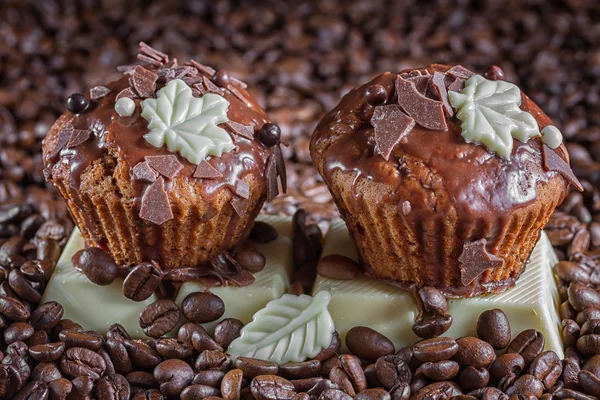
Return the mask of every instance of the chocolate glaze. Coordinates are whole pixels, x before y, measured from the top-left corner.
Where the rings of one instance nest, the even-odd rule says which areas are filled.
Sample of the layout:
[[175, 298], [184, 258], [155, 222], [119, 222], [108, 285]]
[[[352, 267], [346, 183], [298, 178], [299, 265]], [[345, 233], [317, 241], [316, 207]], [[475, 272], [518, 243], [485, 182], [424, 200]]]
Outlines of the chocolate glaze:
[[[395, 147], [387, 162], [377, 151], [374, 139], [374, 129], [370, 123], [373, 107], [366, 103], [366, 88], [375, 84], [383, 85], [388, 92], [388, 103], [392, 102], [395, 90], [394, 85], [397, 75], [388, 72], [377, 77], [370, 82], [351, 91], [342, 100], [339, 105], [322, 119], [313, 135], [313, 148], [322, 150], [322, 174], [325, 181], [331, 186], [333, 175], [336, 171], [355, 175], [352, 191], [358, 200], [357, 183], [364, 179], [389, 184], [392, 190], [388, 200], [397, 203], [399, 213], [409, 225], [418, 229], [418, 221], [441, 218], [453, 211], [457, 214], [459, 222], [458, 232], [468, 230], [473, 221], [495, 222], [506, 228], [510, 212], [535, 200], [537, 185], [553, 177], [557, 173], [543, 171], [540, 138], [533, 138], [526, 144], [515, 139], [511, 159], [507, 160], [497, 156], [479, 144], [466, 142], [461, 135], [460, 119], [446, 117], [448, 128], [444, 130], [430, 130], [418, 125]], [[445, 294], [462, 296], [485, 291], [500, 291], [515, 284], [516, 276], [508, 282], [489, 283], [484, 287], [445, 288]], [[552, 121], [523, 93], [521, 109], [531, 113], [538, 122], [540, 130]], [[403, 159], [420, 162], [432, 173], [424, 176], [422, 169], [419, 174], [413, 172], [404, 164]], [[488, 251], [496, 253], [499, 235], [488, 238]], [[433, 65], [426, 68], [427, 72], [446, 71], [448, 66]], [[419, 182], [423, 190], [413, 191], [406, 183], [413, 180]], [[449, 197], [449, 201], [435, 202], [436, 196], [443, 192]], [[392, 282], [396, 285], [410, 290], [413, 285], [409, 282]], [[407, 200], [410, 205], [410, 212], [402, 213], [402, 207]], [[563, 145], [558, 153], [564, 157], [568, 157]], [[441, 260], [432, 260], [440, 264], [431, 268], [445, 268]], [[366, 273], [373, 272], [369, 265], [365, 265]]]

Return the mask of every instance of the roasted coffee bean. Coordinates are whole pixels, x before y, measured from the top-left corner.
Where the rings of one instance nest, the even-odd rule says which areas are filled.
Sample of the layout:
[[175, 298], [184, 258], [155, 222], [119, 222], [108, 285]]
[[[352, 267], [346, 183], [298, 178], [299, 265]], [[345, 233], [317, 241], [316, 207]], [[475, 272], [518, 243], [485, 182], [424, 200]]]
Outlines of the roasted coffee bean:
[[160, 385], [160, 389], [163, 394], [169, 397], [178, 396], [182, 391], [192, 380], [194, 376], [194, 373], [190, 365], [181, 360], [175, 359], [171, 359], [162, 362], [155, 368], [153, 373], [155, 378]]
[[9, 356], [13, 356], [26, 357], [28, 354], [28, 346], [23, 342], [18, 341], [16, 342], [9, 344], [11, 345], [6, 346], [6, 355]]
[[[197, 324], [188, 322], [180, 326], [177, 332], [177, 339], [181, 341], [186, 342], [192, 343], [192, 334], [197, 331], [206, 332], [204, 328]], [[207, 334], [208, 337], [208, 333]]]
[[218, 350], [205, 350], [200, 354], [196, 360], [195, 364], [195, 368], [199, 371], [208, 369], [213, 370], [227, 371], [230, 367], [232, 363], [230, 356]]
[[100, 348], [97, 352], [102, 357], [106, 364], [106, 368], [105, 373], [107, 375], [111, 375], [116, 374], [115, 368], [110, 356], [104, 348]]
[[158, 388], [159, 384], [154, 377], [152, 373], [144, 371], [133, 371], [125, 375], [125, 377], [129, 383], [131, 387], [139, 387], [148, 389], [151, 388]]
[[44, 344], [33, 346], [29, 348], [29, 353], [33, 359], [42, 362], [50, 362], [58, 360], [63, 353], [65, 349], [65, 344], [61, 342], [54, 343]]
[[131, 391], [129, 383], [124, 376], [118, 374], [114, 374], [98, 379], [95, 383], [96, 392], [99, 399], [129, 400]]
[[369, 387], [380, 387], [382, 386], [377, 376], [376, 370], [376, 366], [373, 362], [373, 364], [368, 364], [368, 365], [364, 367], [364, 371], [368, 386]]
[[452, 324], [453, 319], [451, 315], [434, 315], [430, 316], [422, 316], [416, 320], [412, 328], [413, 332], [420, 338], [428, 339], [440, 336], [450, 328]]
[[50, 261], [36, 260], [28, 261], [21, 265], [20, 270], [24, 277], [30, 281], [37, 282], [47, 282], [50, 278], [54, 269], [54, 264]]
[[[24, 355], [11, 354], [7, 348], [7, 355], [2, 359], [2, 364], [7, 365], [11, 365], [17, 370], [21, 377], [23, 383], [25, 383], [31, 374], [31, 367], [29, 364], [27, 359], [28, 355], [25, 349]], [[17, 344], [22, 342], [16, 342]]]
[[[147, 390], [142, 390], [138, 392], [133, 396], [133, 400], [165, 400], [166, 398], [161, 394], [159, 390], [155, 389], [151, 389]], [[184, 400], [188, 400], [196, 398], [203, 398], [201, 397], [183, 397], [183, 391], [182, 393], [182, 397], [180, 397]]]
[[438, 382], [426, 386], [421, 389], [414, 394], [411, 398], [411, 400], [417, 400], [450, 398], [456, 396], [463, 394], [459, 387], [455, 383], [451, 382]]
[[53, 328], [59, 324], [64, 313], [64, 309], [59, 303], [52, 301], [40, 305], [37, 309], [35, 309], [31, 315], [30, 324], [37, 330], [49, 330]]
[[556, 383], [562, 373], [562, 363], [554, 351], [545, 351], [536, 357], [531, 364], [529, 369], [529, 373], [542, 383], [547, 390], [551, 389]]
[[580, 327], [575, 321], [568, 319], [562, 320], [562, 333], [563, 345], [566, 347], [574, 346], [580, 334]]
[[25, 277], [22, 272], [18, 269], [14, 269], [9, 273], [8, 280], [9, 285], [14, 292], [23, 300], [33, 304], [37, 304], [41, 301], [42, 295], [38, 291], [34, 289], [31, 283]]
[[179, 359], [183, 360], [188, 359], [192, 356], [193, 352], [193, 348], [190, 342], [183, 342], [173, 338], [165, 338], [157, 341], [155, 345], [156, 351], [163, 357], [169, 359]]
[[[280, 366], [279, 365], [279, 369], [278, 374], [283, 377], [290, 380], [301, 379], [308, 378], [316, 376], [320, 373], [321, 367], [321, 363], [317, 360], [309, 360], [302, 362], [289, 362]], [[259, 374], [263, 375], [266, 373], [261, 373]], [[360, 369], [360, 363], [359, 366]]]
[[577, 314], [577, 313], [573, 308], [569, 302], [568, 300], [561, 303], [561, 304], [559, 308], [559, 315], [561, 319], [572, 319], [576, 318]]
[[542, 383], [532, 375], [526, 374], [520, 377], [506, 390], [506, 394], [510, 396], [515, 394], [526, 395], [531, 395], [536, 397], [540, 397], [544, 391], [544, 387]]
[[392, 355], [386, 355], [388, 356], [383, 356], [378, 359], [375, 365], [376, 374], [379, 381], [387, 390], [391, 390], [396, 385], [400, 383], [410, 383], [412, 375], [409, 366], [404, 362], [400, 356]]
[[510, 375], [519, 375], [524, 370], [525, 366], [525, 362], [524, 357], [517, 353], [506, 353], [497, 357], [497, 358], [492, 364], [489, 369], [490, 374], [493, 380], [499, 381], [503, 378]]
[[102, 376], [106, 368], [106, 364], [101, 356], [91, 350], [84, 348], [75, 347], [66, 349], [61, 358], [60, 365], [61, 370], [68, 376], [74, 378], [80, 376], [86, 375], [97, 379]]
[[104, 347], [110, 358], [112, 362], [114, 368], [117, 373], [121, 374], [125, 374], [133, 370], [132, 362], [129, 355], [124, 343], [123, 340], [107, 339]]
[[239, 357], [235, 360], [234, 367], [242, 371], [245, 378], [250, 379], [260, 375], [277, 375], [279, 371], [278, 365], [274, 363], [269, 361], [252, 358], [244, 357]]
[[146, 370], [150, 370], [158, 365], [162, 361], [158, 353], [150, 346], [145, 342], [141, 340], [124, 340], [123, 343], [133, 364], [139, 368]]
[[338, 387], [337, 385], [332, 382], [328, 379], [319, 379], [321, 380], [317, 380], [313, 387], [311, 387], [308, 391], [307, 389], [307, 394], [312, 397], [319, 397], [324, 390], [329, 389], [337, 389]]
[[[0, 296], [0, 312], [6, 319], [16, 321], [24, 321], [30, 318], [30, 313], [24, 304], [20, 301], [10, 297]], [[32, 323], [32, 324], [37, 330], [36, 324]]]
[[441, 381], [450, 380], [454, 378], [458, 373], [460, 368], [459, 364], [455, 361], [447, 360], [439, 361], [435, 363], [428, 362], [423, 364], [420, 368], [422, 373], [428, 378], [437, 381]]
[[69, 319], [62, 319], [58, 321], [58, 322], [52, 329], [52, 335], [56, 337], [64, 330], [75, 331], [83, 332], [84, 330], [82, 326], [75, 322]]
[[70, 381], [65, 378], [61, 378], [51, 382], [47, 385], [49, 394], [49, 400], [64, 400], [68, 397], [72, 390], [72, 385], [71, 381]]
[[339, 353], [341, 347], [341, 343], [338, 332], [334, 331], [330, 345], [317, 354], [313, 359], [320, 361], [321, 363]]
[[321, 374], [324, 375], [328, 375], [330, 371], [333, 367], [342, 367], [341, 361], [339, 357], [338, 356], [334, 356], [324, 361], [321, 365]]
[[192, 381], [193, 384], [198, 384], [210, 386], [215, 388], [220, 387], [221, 382], [226, 372], [221, 371], [211, 370], [205, 370], [197, 373], [194, 377]]
[[600, 294], [594, 290], [584, 285], [585, 284], [572, 283], [568, 289], [569, 302], [573, 307], [577, 311], [581, 311], [586, 308], [600, 308]]
[[490, 378], [490, 374], [488, 370], [484, 368], [477, 368], [470, 366], [462, 371], [459, 376], [459, 381], [460, 385], [463, 390], [468, 392], [486, 387], [488, 385]]
[[454, 339], [446, 337], [437, 337], [439, 338], [428, 339], [415, 343], [413, 350], [414, 357], [423, 362], [435, 362], [450, 359], [458, 352], [459, 348], [458, 344]]
[[101, 346], [103, 342], [103, 336], [93, 331], [81, 332], [64, 330], [59, 333], [58, 337], [61, 342], [65, 343], [67, 348], [74, 347], [80, 347], [89, 349], [94, 351], [98, 350]]
[[124, 340], [130, 340], [131, 338], [129, 334], [123, 326], [119, 324], [114, 324], [109, 327], [109, 328], [106, 334], [107, 339]]
[[355, 396], [355, 392], [352, 384], [348, 375], [342, 368], [338, 367], [333, 367], [329, 373], [329, 379], [342, 391], [351, 396]]
[[143, 263], [133, 267], [123, 282], [123, 295], [128, 298], [135, 301], [143, 301], [149, 298], [156, 290], [158, 288], [161, 281], [161, 274], [159, 269], [152, 263]]
[[429, 313], [433, 315], [443, 315], [447, 314], [447, 302], [445, 297], [439, 290], [435, 288], [430, 286], [419, 288], [418, 295], [422, 305], [423, 310], [425, 313]]
[[477, 335], [480, 339], [489, 343], [494, 349], [499, 350], [505, 348], [510, 343], [511, 335], [510, 323], [505, 313], [501, 310], [497, 309], [487, 310], [480, 314], [477, 323]]
[[291, 382], [294, 386], [296, 392], [307, 392], [317, 385], [319, 383], [326, 380], [325, 378], [319, 377], [314, 377], [312, 378], [307, 378], [301, 379], [291, 380]]
[[457, 339], [458, 349], [453, 359], [462, 365], [471, 366], [478, 368], [489, 366], [496, 358], [495, 352], [492, 346], [488, 343], [475, 337], [462, 337], [464, 338]]
[[0, 364], [0, 381], [3, 384], [0, 384], [0, 398], [6, 399], [10, 399], [20, 390], [24, 383], [24, 382], [18, 370], [12, 365]]
[[553, 394], [553, 398], [560, 400], [566, 399], [583, 400], [595, 400], [596, 398], [575, 390], [569, 389], [561, 389], [559, 390]]
[[583, 354], [589, 356], [600, 354], [600, 334], [589, 334], [581, 336], [577, 341], [576, 346], [578, 351]]
[[13, 400], [35, 400], [39, 399], [43, 400], [48, 398], [48, 388], [46, 384], [40, 381], [34, 380], [25, 385], [13, 398]]
[[353, 397], [349, 395], [343, 391], [338, 389], [325, 389], [318, 398], [318, 400], [352, 400]]
[[49, 262], [52, 266], [56, 265], [61, 253], [61, 249], [59, 244], [56, 240], [49, 238], [40, 238], [37, 243], [37, 247], [36, 258], [42, 262]]
[[241, 395], [241, 391], [243, 382], [243, 372], [239, 369], [233, 369], [225, 374], [221, 382], [220, 388], [221, 390], [221, 394], [224, 400], [239, 400]]
[[156, 338], [161, 337], [175, 328], [179, 321], [181, 313], [176, 303], [169, 299], [160, 299], [144, 308], [139, 317], [139, 324], [146, 335]]
[[347, 373], [354, 388], [357, 393], [367, 389], [367, 382], [365, 374], [362, 368], [360, 360], [356, 357], [348, 354], [343, 354], [339, 356], [343, 370]]
[[242, 268], [252, 273], [256, 273], [261, 271], [265, 267], [266, 259], [264, 255], [258, 251], [251, 249], [243, 249], [236, 254], [234, 258], [239, 264]]
[[240, 335], [241, 329], [245, 326], [240, 320], [233, 318], [226, 318], [221, 321], [215, 326], [214, 335], [214, 339], [223, 349], [227, 349], [233, 340], [237, 339]]
[[261, 243], [267, 243], [276, 240], [278, 236], [277, 230], [271, 225], [267, 223], [259, 221], [256, 221], [250, 233], [250, 238], [255, 241]]
[[327, 278], [339, 280], [350, 280], [355, 278], [359, 274], [360, 270], [357, 262], [348, 257], [337, 254], [330, 254], [320, 259], [317, 264], [317, 270], [320, 275]]
[[99, 248], [95, 247], [91, 247], [78, 251], [72, 258], [72, 262], [74, 267], [80, 270], [86, 275], [89, 280], [98, 285], [103, 286], [111, 284], [116, 278], [118, 270], [118, 266], [114, 261], [110, 254]]
[[15, 322], [7, 327], [4, 331], [4, 342], [8, 345], [17, 341], [25, 341], [31, 337], [34, 332], [34, 328], [29, 324], [25, 322]]
[[187, 320], [198, 323], [205, 323], [214, 321], [222, 317], [225, 311], [225, 306], [223, 301], [217, 296], [209, 292], [195, 292], [186, 296], [182, 303], [182, 311]]
[[208, 399], [214, 396], [219, 396], [220, 393], [218, 389], [209, 386], [197, 384], [195, 384], [187, 387], [182, 391], [180, 396], [181, 400], [185, 400]]
[[522, 355], [525, 361], [525, 365], [529, 366], [535, 357], [537, 357], [543, 350], [545, 343], [545, 339], [543, 334], [533, 329], [528, 329], [518, 334], [509, 345], [506, 351], [508, 353], [518, 353]]
[[558, 263], [555, 267], [554, 270], [559, 277], [567, 282], [572, 282], [589, 283], [590, 277], [584, 268], [580, 265], [574, 262], [563, 260]]
[[586, 370], [581, 370], [578, 375], [578, 381], [581, 388], [587, 393], [596, 397], [600, 396], [600, 378], [594, 374]]
[[362, 359], [374, 362], [379, 358], [383, 356], [392, 354], [396, 351], [393, 344], [388, 338], [376, 331], [368, 327], [358, 326], [349, 330], [346, 336], [346, 344], [349, 350], [355, 355]]
[[250, 386], [252, 394], [256, 400], [291, 400], [295, 394], [295, 388], [289, 381], [281, 377], [274, 375], [259, 375], [253, 379]]
[[293, 396], [293, 400], [310, 400], [310, 396], [306, 393], [296, 393], [294, 397]]
[[94, 387], [94, 380], [92, 377], [85, 375], [74, 378], [72, 381], [72, 389], [70, 397], [77, 399], [90, 399], [89, 395], [91, 394]]
[[366, 389], [357, 394], [354, 399], [357, 400], [391, 400], [390, 394], [386, 390], [379, 388], [372, 388], [370, 389]]
[[576, 316], [576, 321], [579, 326], [582, 326], [586, 321], [596, 319], [600, 319], [600, 309], [592, 308], [587, 308], [579, 312]]
[[579, 363], [571, 359], [563, 359], [563, 370], [561, 375], [560, 380], [567, 387], [574, 388], [578, 383], [578, 376], [580, 369]]
[[193, 331], [191, 335], [191, 342], [195, 350], [200, 353], [206, 350], [214, 350], [223, 351], [223, 348], [213, 339], [210, 336], [204, 329], [198, 325], [196, 325], [199, 329], [193, 327]]
[[50, 339], [48, 333], [45, 331], [35, 331], [32, 335], [27, 342], [28, 346], [32, 347], [38, 345], [46, 344], [50, 343]]
[[36, 380], [41, 381], [45, 383], [49, 383], [53, 381], [62, 377], [62, 374], [55, 363], [39, 363], [34, 368], [31, 373], [30, 380]]
[[597, 376], [600, 376], [600, 355], [596, 355], [588, 359], [583, 368], [583, 369], [592, 373]]

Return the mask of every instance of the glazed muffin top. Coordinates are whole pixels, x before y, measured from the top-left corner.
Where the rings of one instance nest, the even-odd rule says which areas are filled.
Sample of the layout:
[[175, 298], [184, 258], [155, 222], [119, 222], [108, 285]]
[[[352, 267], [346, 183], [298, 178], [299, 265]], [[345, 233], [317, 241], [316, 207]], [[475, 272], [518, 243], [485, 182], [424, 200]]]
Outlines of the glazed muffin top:
[[459, 218], [492, 220], [515, 208], [529, 203], [536, 198], [536, 185], [559, 176], [566, 193], [568, 182], [580, 187], [570, 168], [568, 155], [559, 132], [545, 113], [514, 85], [497, 79], [504, 76], [496, 66], [483, 77], [462, 67], [434, 64], [425, 68], [405, 71], [398, 74], [385, 73], [348, 93], [334, 110], [327, 114], [318, 125], [311, 140], [311, 154], [324, 179], [330, 184], [336, 171], [356, 174], [354, 190], [362, 179], [390, 185], [392, 196], [404, 218], [417, 220], [435, 213], [455, 212]]
[[216, 201], [220, 188], [227, 188], [232, 192], [231, 203], [236, 213], [243, 214], [248, 204], [248, 188], [243, 178], [251, 174], [257, 187], [270, 200], [277, 195], [279, 176], [285, 191], [285, 173], [279, 142], [279, 128], [270, 122], [264, 111], [246, 90], [246, 85], [223, 70], [216, 71], [193, 60], [182, 64], [141, 42], [138, 58], [143, 64], [120, 67], [124, 75], [121, 79], [103, 86], [94, 87], [85, 95], [72, 95], [67, 101], [67, 110], [55, 123], [43, 143], [44, 171], [47, 180], [67, 179], [71, 190], [79, 191], [82, 175], [88, 167], [108, 154], [120, 164], [125, 164], [129, 171], [133, 195], [140, 205], [140, 218], [159, 225], [173, 217], [169, 207], [157, 207], [151, 198], [146, 203], [142, 197], [148, 184], [160, 179], [164, 190], [158, 190], [158, 198], [165, 199], [164, 193], [176, 189], [200, 194], [204, 202]]

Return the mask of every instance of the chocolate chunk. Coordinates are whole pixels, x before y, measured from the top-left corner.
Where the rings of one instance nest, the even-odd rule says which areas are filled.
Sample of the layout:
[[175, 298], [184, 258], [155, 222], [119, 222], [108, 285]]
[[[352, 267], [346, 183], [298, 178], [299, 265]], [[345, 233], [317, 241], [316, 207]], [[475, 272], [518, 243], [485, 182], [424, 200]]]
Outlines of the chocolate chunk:
[[[280, 146], [275, 146], [273, 151], [276, 158], [276, 166], [277, 174], [280, 180], [283, 194], [287, 192], [287, 178], [285, 162]], [[281, 142], [287, 146], [283, 140]]]
[[560, 173], [563, 177], [566, 180], [580, 191], [583, 192], [583, 188], [581, 184], [577, 178], [574, 174], [568, 163], [554, 150], [544, 144], [542, 148], [542, 156], [543, 166], [546, 171], [555, 171]]
[[56, 143], [52, 151], [48, 154], [48, 158], [52, 160], [59, 155], [62, 150], [69, 142], [73, 134], [74, 129], [71, 123], [66, 123], [62, 128], [60, 132]]
[[448, 90], [445, 85], [445, 75], [439, 72], [435, 72], [431, 81], [431, 87], [443, 104], [444, 106], [444, 110], [447, 116], [452, 117], [454, 114], [452, 107], [448, 101], [447, 92]]
[[200, 97], [204, 96], [207, 92], [204, 86], [200, 83], [196, 83], [192, 85], [192, 95], [195, 97]]
[[464, 88], [465, 80], [460, 78], [456, 78], [458, 79], [454, 79], [454, 81], [447, 85], [447, 91], [450, 91], [459, 92]]
[[230, 121], [225, 124], [225, 125], [230, 128], [233, 133], [237, 135], [241, 136], [250, 140], [254, 140], [254, 130], [252, 126], [249, 126], [238, 123], [234, 121]]
[[235, 189], [235, 194], [242, 198], [247, 199], [251, 198], [250, 197], [250, 190], [248, 184], [244, 181], [240, 179], [240, 180], [237, 181]]
[[192, 66], [195, 67], [198, 71], [204, 75], [209, 76], [213, 76], [216, 71], [212, 68], [212, 67], [201, 64], [194, 60], [192, 60], [188, 63]]
[[143, 41], [139, 43], [139, 52], [137, 56], [138, 60], [145, 61], [156, 66], [160, 66], [169, 62], [169, 58], [167, 54], [161, 52], [153, 48], [144, 42]]
[[90, 99], [93, 100], [97, 100], [108, 95], [111, 91], [110, 89], [104, 86], [99, 85], [90, 89]]
[[271, 201], [278, 195], [277, 172], [277, 164], [275, 155], [271, 155], [268, 159], [266, 165], [266, 170], [265, 174], [267, 182], [267, 201]]
[[459, 65], [451, 67], [449, 70], [446, 71], [446, 74], [456, 78], [460, 78], [466, 80], [470, 78], [472, 76], [476, 74], [460, 65]]
[[488, 252], [486, 248], [486, 239], [484, 238], [473, 242], [465, 243], [460, 256], [459, 257], [461, 276], [461, 283], [466, 286], [485, 271], [489, 269], [493, 269], [501, 267], [504, 261], [503, 259]]
[[202, 179], [216, 179], [221, 178], [224, 176], [207, 161], [203, 160], [197, 166], [192, 177]]
[[88, 140], [92, 135], [92, 131], [88, 130], [74, 129], [70, 138], [66, 146], [68, 148], [73, 148], [78, 146]]
[[414, 83], [417, 90], [417, 91], [423, 95], [428, 97], [427, 91], [430, 84], [432, 80], [432, 76], [430, 75], [418, 75], [420, 76], [409, 77], [405, 79], [408, 81]]
[[115, 98], [115, 101], [119, 100], [121, 98], [126, 97], [132, 99], [139, 98], [138, 94], [130, 87], [128, 87], [119, 92]]
[[145, 159], [149, 166], [151, 167], [162, 175], [169, 179], [173, 179], [179, 172], [183, 168], [183, 164], [181, 164], [175, 155], [159, 155], [157, 156], [146, 156]]
[[175, 68], [172, 69], [173, 73], [173, 79], [181, 79], [187, 76], [196, 72], [194, 68], [189, 66], [184, 66]]
[[171, 208], [168, 196], [164, 187], [164, 179], [160, 177], [147, 188], [142, 198], [139, 216], [143, 219], [154, 223], [160, 225], [174, 217]]
[[153, 182], [156, 180], [159, 174], [155, 170], [151, 168], [147, 161], [143, 161], [138, 163], [137, 165], [133, 167], [132, 172], [135, 179], [140, 181]]
[[236, 213], [240, 217], [244, 215], [248, 209], [250, 202], [249, 200], [241, 198], [233, 198], [230, 202]]
[[221, 89], [213, 83], [210, 79], [205, 76], [202, 79], [203, 84], [206, 91], [207, 92], [209, 93], [222, 94], [222, 89]]
[[137, 93], [143, 98], [153, 97], [155, 93], [156, 86], [156, 82], [158, 78], [157, 74], [147, 69], [142, 66], [137, 66], [134, 71], [134, 73], [130, 80], [130, 82]]
[[398, 105], [387, 105], [383, 106], [377, 106], [370, 121], [374, 128], [375, 136], [375, 141], [379, 152], [385, 160], [388, 160], [393, 149], [412, 129], [415, 125], [415, 121], [404, 113]]
[[398, 96], [398, 102], [402, 109], [420, 125], [426, 128], [434, 130], [445, 130], [447, 127], [442, 102], [433, 100], [426, 97], [419, 93], [413, 83], [404, 79], [398, 75], [396, 82], [396, 88]]

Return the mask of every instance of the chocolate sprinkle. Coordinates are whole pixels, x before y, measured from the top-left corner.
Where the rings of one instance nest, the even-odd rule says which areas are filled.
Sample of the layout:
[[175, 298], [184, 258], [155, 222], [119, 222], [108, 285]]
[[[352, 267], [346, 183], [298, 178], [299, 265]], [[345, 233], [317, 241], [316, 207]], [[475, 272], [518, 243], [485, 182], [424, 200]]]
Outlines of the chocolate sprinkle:
[[200, 63], [194, 60], [190, 60], [189, 64], [194, 67], [201, 73], [206, 76], [213, 76], [216, 71], [211, 67]]
[[158, 178], [159, 174], [155, 170], [151, 168], [147, 161], [143, 161], [138, 163], [137, 165], [133, 167], [132, 172], [135, 179], [140, 181], [153, 182]]
[[404, 79], [398, 75], [396, 82], [396, 88], [398, 96], [398, 102], [402, 109], [420, 125], [428, 129], [437, 130], [446, 130], [447, 126], [442, 102], [433, 100], [426, 97], [419, 93], [413, 83]]
[[181, 79], [187, 76], [188, 75], [192, 75], [192, 74], [197, 71], [192, 67], [188, 66], [181, 66], [183, 67], [178, 67], [173, 69], [173, 75], [174, 73], [173, 79]]
[[461, 283], [466, 286], [468, 285], [485, 271], [489, 269], [501, 268], [505, 260], [492, 254], [487, 251], [486, 246], [487, 240], [484, 238], [482, 239], [464, 244], [461, 254], [458, 259], [460, 263], [461, 279]]
[[56, 144], [52, 150], [48, 155], [48, 158], [51, 160], [55, 159], [67, 144], [70, 140], [73, 134], [74, 129], [71, 123], [66, 123], [62, 128], [58, 136]]
[[580, 182], [574, 174], [568, 163], [554, 150], [544, 144], [542, 148], [542, 158], [543, 166], [546, 171], [555, 171], [560, 173], [563, 177], [567, 181], [574, 186], [581, 192], [583, 192], [583, 188]]
[[238, 123], [234, 121], [228, 121], [225, 125], [231, 129], [232, 133], [236, 134], [239, 136], [252, 140], [254, 139], [254, 130], [252, 126], [249, 126]]
[[101, 86], [96, 86], [91, 89], [90, 90], [90, 99], [93, 100], [97, 100], [107, 95], [112, 91], [108, 88], [100, 85]]
[[439, 72], [435, 72], [431, 81], [431, 86], [434, 91], [443, 104], [446, 114], [451, 118], [454, 114], [453, 110], [448, 100], [447, 90], [445, 83], [445, 75]]
[[210, 79], [203, 75], [202, 80], [205, 90], [209, 93], [221, 94], [222, 93], [222, 89], [215, 85]]
[[169, 62], [169, 58], [167, 54], [161, 52], [153, 48], [144, 42], [142, 40], [139, 44], [139, 52], [137, 56], [138, 60], [145, 61], [156, 66], [160, 66]]
[[233, 198], [230, 202], [234, 210], [239, 217], [243, 216], [249, 208], [250, 202], [248, 199], [240, 198], [235, 197], [237, 198]]
[[207, 161], [203, 160], [197, 166], [192, 177], [202, 179], [216, 179], [221, 178], [224, 176]]
[[460, 65], [457, 65], [452, 67], [447, 71], [446, 72], [447, 74], [453, 77], [462, 79], [466, 80], [470, 78], [472, 76], [476, 74]]
[[88, 140], [92, 135], [92, 131], [88, 130], [74, 129], [68, 142], [66, 146], [68, 148], [73, 148], [78, 146]]
[[149, 165], [151, 167], [162, 175], [169, 179], [173, 179], [179, 172], [183, 168], [183, 164], [181, 164], [175, 155], [158, 155], [156, 156], [145, 156], [145, 160]]
[[266, 168], [265, 177], [266, 177], [267, 201], [272, 201], [278, 195], [277, 172], [277, 166], [276, 155], [272, 154], [268, 159], [266, 164]]
[[242, 198], [247, 199], [251, 198], [250, 197], [250, 192], [249, 185], [244, 181], [240, 179], [241, 180], [238, 180], [236, 185], [235, 188], [235, 194]]
[[158, 225], [162, 225], [166, 221], [174, 218], [168, 196], [164, 187], [164, 179], [160, 177], [147, 188], [141, 200], [141, 204], [139, 216], [143, 219]]
[[[287, 178], [285, 162], [280, 146], [274, 146], [274, 153], [276, 157], [276, 167], [277, 173], [281, 182], [282, 189], [283, 193], [287, 193]], [[283, 140], [281, 142], [287, 146]]]
[[134, 73], [130, 80], [131, 84], [140, 97], [144, 98], [153, 97], [155, 92], [156, 86], [156, 82], [158, 79], [158, 75], [142, 66], [137, 66], [134, 71]]
[[138, 94], [130, 87], [123, 89], [122, 91], [118, 93], [115, 99], [115, 101], [119, 100], [121, 98], [126, 97], [132, 99], [139, 98]]
[[405, 114], [398, 105], [391, 105], [377, 106], [374, 111], [371, 121], [375, 134], [375, 141], [379, 152], [385, 160], [388, 160], [393, 149], [412, 129], [415, 124], [415, 120]]

